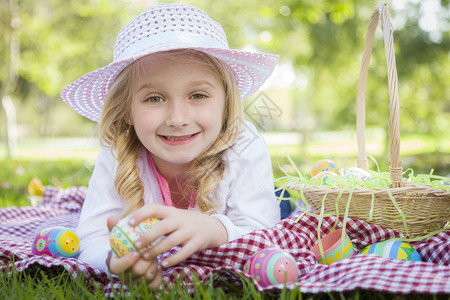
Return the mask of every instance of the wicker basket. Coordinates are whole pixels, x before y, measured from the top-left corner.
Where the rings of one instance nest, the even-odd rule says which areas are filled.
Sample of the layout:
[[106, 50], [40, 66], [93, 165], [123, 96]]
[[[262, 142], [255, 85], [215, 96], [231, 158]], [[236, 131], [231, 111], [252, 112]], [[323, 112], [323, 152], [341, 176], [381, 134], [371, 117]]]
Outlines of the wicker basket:
[[362, 220], [403, 233], [411, 237], [421, 236], [427, 233], [444, 228], [450, 220], [450, 192], [422, 184], [414, 184], [403, 181], [402, 175], [403, 171], [399, 157], [400, 146], [399, 135], [399, 111], [398, 80], [395, 60], [393, 40], [393, 31], [386, 2], [379, 2], [376, 7], [369, 24], [360, 73], [357, 94], [357, 121], [358, 167], [363, 168], [368, 167], [365, 145], [365, 93], [369, 62], [376, 28], [380, 19], [384, 38], [387, 61], [390, 108], [389, 130], [390, 136], [390, 170], [391, 186], [383, 189], [356, 188], [352, 190], [347, 190], [336, 187], [295, 184], [287, 188], [302, 192], [307, 202], [319, 213], [324, 205], [324, 213], [343, 214], [347, 211], [349, 217]]

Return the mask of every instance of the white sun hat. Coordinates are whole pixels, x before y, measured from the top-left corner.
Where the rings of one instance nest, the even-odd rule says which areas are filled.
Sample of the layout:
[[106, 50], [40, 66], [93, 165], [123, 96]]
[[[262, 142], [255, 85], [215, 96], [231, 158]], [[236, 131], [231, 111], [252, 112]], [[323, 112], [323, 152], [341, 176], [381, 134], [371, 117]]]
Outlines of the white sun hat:
[[227, 63], [233, 71], [242, 99], [246, 98], [257, 90], [267, 79], [276, 65], [279, 55], [241, 51], [229, 49], [227, 38], [221, 25], [213, 20], [205, 13], [199, 9], [188, 5], [180, 4], [161, 4], [149, 8], [134, 19], [119, 32], [114, 47], [113, 62], [106, 66], [86, 74], [64, 88], [61, 94], [62, 99], [79, 114], [93, 121], [98, 122], [101, 115], [105, 96], [113, 84], [118, 74], [127, 66], [134, 61], [144, 56], [157, 52], [185, 48], [198, 50], [209, 54]]

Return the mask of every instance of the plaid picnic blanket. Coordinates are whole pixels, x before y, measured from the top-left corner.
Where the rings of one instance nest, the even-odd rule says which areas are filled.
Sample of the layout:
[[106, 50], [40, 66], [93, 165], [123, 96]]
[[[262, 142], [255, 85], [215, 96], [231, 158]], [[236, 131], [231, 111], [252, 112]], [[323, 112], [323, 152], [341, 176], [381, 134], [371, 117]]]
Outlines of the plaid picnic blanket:
[[[373, 255], [359, 255], [328, 265], [318, 264], [309, 250], [317, 241], [318, 218], [305, 215], [296, 223], [296, 215], [283, 220], [271, 228], [255, 231], [217, 248], [204, 250], [193, 255], [181, 264], [163, 271], [164, 280], [170, 284], [182, 276], [187, 288], [193, 289], [193, 274], [201, 280], [209, 279], [212, 274], [214, 285], [226, 288], [225, 282], [230, 283], [238, 288], [242, 285], [241, 276], [249, 277], [242, 270], [247, 259], [254, 253], [267, 247], [283, 248], [296, 259], [299, 270], [298, 282], [288, 285], [288, 289], [299, 286], [301, 292], [311, 294], [333, 292], [345, 292], [359, 289], [401, 294], [415, 293], [428, 294], [450, 294], [450, 229], [421, 241], [410, 243], [419, 253], [424, 262], [410, 262], [384, 258]], [[42, 270], [65, 268], [74, 276], [80, 273], [84, 274], [86, 282], [95, 282], [108, 296], [123, 289], [120, 280], [73, 258], [56, 258], [31, 255], [31, 244], [35, 234], [41, 230], [52, 226], [77, 227], [80, 210], [86, 194], [86, 188], [74, 187], [64, 190], [48, 186], [45, 191], [42, 205], [35, 207], [10, 207], [0, 209], [0, 272], [8, 272], [14, 268], [18, 271], [26, 271], [37, 267]], [[346, 230], [354, 245], [360, 249], [370, 244], [396, 237], [403, 237], [399, 233], [355, 219], [347, 219]], [[325, 217], [322, 221], [321, 232], [322, 236], [328, 233], [335, 222], [335, 217]], [[275, 285], [263, 288], [256, 286], [261, 291], [271, 290], [275, 292], [282, 289], [284, 285]], [[175, 248], [161, 255], [160, 259], [173, 254], [176, 250]], [[342, 226], [342, 220], [338, 220], [338, 228]]]

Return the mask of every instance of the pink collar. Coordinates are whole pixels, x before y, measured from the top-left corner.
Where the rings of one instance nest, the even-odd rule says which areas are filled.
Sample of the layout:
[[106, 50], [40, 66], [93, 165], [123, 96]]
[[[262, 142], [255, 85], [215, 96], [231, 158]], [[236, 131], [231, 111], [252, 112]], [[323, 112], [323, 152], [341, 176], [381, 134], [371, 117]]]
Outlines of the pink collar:
[[[175, 206], [172, 201], [171, 196], [170, 189], [167, 181], [158, 171], [150, 154], [151, 153], [147, 151], [148, 164], [156, 176], [160, 189], [165, 205], [168, 206], [174, 207]], [[191, 208], [195, 207], [195, 193], [192, 193], [191, 195], [189, 207], [187, 208]]]

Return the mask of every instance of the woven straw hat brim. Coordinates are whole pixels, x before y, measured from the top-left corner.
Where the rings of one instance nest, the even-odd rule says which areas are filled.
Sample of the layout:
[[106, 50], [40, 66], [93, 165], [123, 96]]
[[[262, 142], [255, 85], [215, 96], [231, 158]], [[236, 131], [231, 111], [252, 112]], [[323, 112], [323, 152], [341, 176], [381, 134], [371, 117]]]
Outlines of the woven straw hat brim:
[[105, 97], [120, 72], [132, 62], [144, 56], [158, 52], [176, 49], [195, 49], [212, 55], [228, 64], [233, 71], [242, 99], [244, 99], [256, 91], [266, 80], [272, 72], [278, 60], [278, 55], [240, 51], [229, 49], [226, 36], [220, 24], [213, 20], [204, 12], [197, 8], [188, 5], [171, 3], [153, 6], [144, 11], [123, 28], [118, 34], [114, 48], [113, 62], [104, 67], [86, 74], [66, 87], [61, 94], [63, 100], [80, 115], [97, 122], [100, 118]]
[[[61, 94], [63, 101], [79, 114], [95, 122], [99, 121], [104, 103], [104, 99], [119, 73], [131, 63], [136, 60], [145, 56], [160, 51], [152, 51], [141, 53], [133, 57], [113, 62], [106, 66], [86, 74], [64, 88]], [[242, 99], [246, 98], [258, 90], [260, 86], [264, 83], [273, 71], [280, 56], [271, 54], [250, 52], [227, 49], [188, 47], [190, 48], [207, 53], [227, 63], [233, 71]], [[171, 50], [167, 47], [160, 47], [165, 50]]]

